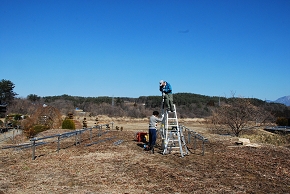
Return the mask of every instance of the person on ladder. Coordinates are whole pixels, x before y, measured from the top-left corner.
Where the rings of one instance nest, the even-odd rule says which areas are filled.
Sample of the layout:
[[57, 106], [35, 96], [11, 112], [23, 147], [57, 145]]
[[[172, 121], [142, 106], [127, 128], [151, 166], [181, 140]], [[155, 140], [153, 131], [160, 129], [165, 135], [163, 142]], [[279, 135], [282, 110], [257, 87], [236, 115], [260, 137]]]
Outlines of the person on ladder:
[[[165, 102], [168, 113], [169, 111], [173, 112], [174, 110], [173, 99], [172, 88], [170, 84], [168, 82], [161, 80], [160, 82], [160, 86], [159, 90], [162, 92], [163, 102]], [[164, 105], [163, 103], [163, 107], [164, 109]]]

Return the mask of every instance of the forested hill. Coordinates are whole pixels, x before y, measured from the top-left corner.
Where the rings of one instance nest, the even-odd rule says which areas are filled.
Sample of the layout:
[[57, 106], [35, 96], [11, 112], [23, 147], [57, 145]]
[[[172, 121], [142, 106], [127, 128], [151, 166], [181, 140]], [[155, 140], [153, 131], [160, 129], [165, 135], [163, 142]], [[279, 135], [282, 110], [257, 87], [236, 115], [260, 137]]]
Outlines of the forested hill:
[[[162, 96], [141, 96], [137, 98], [125, 97], [112, 97], [106, 96], [92, 97], [88, 97], [72, 96], [64, 94], [60, 96], [47, 96], [42, 98], [48, 103], [58, 100], [72, 101], [75, 104], [81, 104], [85, 102], [88, 103], [95, 103], [97, 104], [106, 103], [118, 105], [122, 103], [130, 103], [144, 104], [148, 107], [153, 107], [151, 108], [159, 107], [162, 102]], [[197, 94], [189, 93], [173, 93], [174, 99], [174, 103], [178, 106], [184, 105], [187, 106], [194, 104], [196, 104], [200, 106], [203, 105], [213, 106], [217, 105], [222, 101], [227, 101], [232, 99], [230, 98], [221, 97], [213, 96], [214, 97]], [[258, 99], [252, 98], [252, 102], [256, 105], [261, 105], [266, 102]]]
[[[64, 106], [70, 104], [70, 108], [79, 108], [85, 110], [83, 111], [91, 112], [95, 114], [122, 115], [140, 117], [148, 115], [153, 109], [160, 110], [162, 102], [162, 96], [141, 96], [137, 98], [123, 97], [111, 97], [107, 96], [93, 97], [84, 97], [76, 96], [62, 95], [60, 96], [47, 96], [40, 99], [45, 103], [56, 106], [64, 110]], [[227, 103], [235, 99], [234, 97], [230, 98], [221, 97], [213, 96], [207, 96], [198, 94], [188, 93], [173, 93], [174, 102], [181, 117], [206, 117], [211, 115], [211, 110], [215, 107], [217, 107], [221, 104]], [[270, 103], [263, 101], [259, 99], [251, 98], [250, 102], [256, 106], [265, 106], [277, 115], [286, 115], [283, 113], [289, 114], [289, 108], [281, 104], [275, 103]], [[129, 108], [131, 107], [136, 107], [133, 109]]]

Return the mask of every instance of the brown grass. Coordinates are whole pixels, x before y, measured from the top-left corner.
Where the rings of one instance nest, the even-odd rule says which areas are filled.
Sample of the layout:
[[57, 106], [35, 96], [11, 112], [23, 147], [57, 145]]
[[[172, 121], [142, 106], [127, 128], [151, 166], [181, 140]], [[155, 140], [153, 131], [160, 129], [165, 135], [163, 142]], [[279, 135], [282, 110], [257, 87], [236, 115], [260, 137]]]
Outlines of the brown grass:
[[[139, 131], [147, 132], [147, 121], [115, 120], [114, 126], [124, 127], [123, 131], [113, 130], [99, 137], [95, 135], [92, 142], [88, 139], [88, 135], [84, 134], [83, 141], [80, 145], [74, 146], [74, 138], [67, 139], [61, 143], [61, 149], [59, 153], [55, 152], [58, 145], [54, 142], [36, 148], [36, 159], [32, 161], [32, 149], [15, 150], [11, 149], [0, 149], [0, 193], [68, 193], [81, 193], [85, 194], [100, 193], [230, 193], [290, 193], [289, 183], [290, 179], [290, 149], [263, 144], [259, 147], [241, 146], [235, 146], [236, 138], [209, 134], [204, 126], [200, 122], [184, 121], [187, 127], [192, 129], [207, 137], [209, 141], [205, 146], [205, 155], [201, 156], [201, 143], [197, 145], [197, 150], [193, 150], [193, 144], [188, 145], [190, 154], [181, 159], [179, 152], [172, 153], [164, 156], [157, 146], [157, 153], [151, 154], [143, 150], [141, 142], [135, 142], [135, 134]], [[38, 135], [44, 136], [56, 133], [62, 133], [62, 130], [50, 130]], [[107, 138], [114, 138], [89, 146], [85, 145]], [[113, 145], [117, 140], [124, 140], [120, 145]]]

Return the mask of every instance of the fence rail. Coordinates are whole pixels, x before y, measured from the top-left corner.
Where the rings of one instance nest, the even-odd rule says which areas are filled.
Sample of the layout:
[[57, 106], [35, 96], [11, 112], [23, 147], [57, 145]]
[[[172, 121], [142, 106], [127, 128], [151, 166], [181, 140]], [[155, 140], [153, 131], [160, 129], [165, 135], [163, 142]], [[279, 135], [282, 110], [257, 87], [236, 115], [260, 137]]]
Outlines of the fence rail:
[[[94, 127], [90, 128], [78, 129], [74, 131], [60, 134], [50, 135], [52, 136], [37, 137], [31, 138], [30, 141], [32, 143], [20, 144], [22, 145], [7, 146], [2, 148], [2, 149], [17, 148], [21, 149], [28, 148], [32, 147], [32, 160], [35, 160], [36, 156], [35, 158], [36, 147], [42, 145], [50, 143], [48, 142], [41, 141], [44, 140], [56, 138], [57, 138], [57, 152], [59, 152], [60, 148], [60, 144], [61, 140], [75, 136], [75, 145], [80, 144], [81, 144], [81, 135], [86, 132], [89, 131], [89, 137], [91, 141], [93, 136], [92, 131], [94, 129], [98, 129], [98, 131], [97, 136], [101, 136], [101, 135], [106, 133], [107, 132], [102, 132], [103, 127], [106, 126], [106, 129], [110, 128], [110, 126], [111, 124], [113, 129], [113, 122], [112, 122], [108, 124], [98, 125]], [[87, 146], [95, 144], [96, 143], [90, 143], [92, 144], [88, 144]]]
[[202, 155], [204, 155], [205, 151], [205, 143], [208, 142], [208, 139], [194, 131], [184, 126], [181, 126], [181, 129], [186, 132], [187, 132], [187, 142], [185, 143], [190, 144], [191, 142], [192, 136], [194, 139], [194, 147], [193, 147], [195, 151], [197, 148], [197, 140], [203, 141], [202, 142]]
[[290, 133], [290, 126], [276, 126], [274, 127], [265, 127], [264, 130], [272, 132], [281, 132]]
[[[100, 136], [110, 131], [102, 131], [103, 127], [106, 127], [106, 129], [109, 129], [111, 124], [113, 130], [113, 122], [112, 122], [108, 124], [98, 125], [94, 127], [90, 128], [78, 129], [74, 131], [48, 136], [31, 138], [30, 141], [32, 143], [27, 143], [19, 145], [17, 145], [2, 147], [2, 149], [17, 148], [19, 149], [32, 148], [32, 160], [35, 160], [36, 147], [38, 146], [47, 144], [52, 142], [46, 142], [42, 140], [57, 138], [56, 143], [57, 141], [57, 153], [59, 153], [61, 140], [72, 137], [75, 137], [75, 141], [74, 145], [77, 145], [82, 143], [81, 135], [86, 132], [89, 131], [89, 138], [91, 142], [85, 145], [89, 146], [113, 139], [116, 137], [112, 137], [97, 141], [98, 142], [92, 142], [93, 134], [93, 129], [98, 129], [97, 136]], [[184, 126], [180, 126], [182, 131], [184, 131], [187, 135], [186, 143], [189, 144], [192, 142], [192, 138], [193, 138], [194, 150], [198, 149], [197, 148], [197, 142], [198, 140], [202, 141], [202, 155], [204, 155], [205, 151], [205, 144], [209, 140], [196, 132]], [[119, 140], [115, 142], [114, 141], [114, 145], [118, 145], [123, 142], [123, 140]]]

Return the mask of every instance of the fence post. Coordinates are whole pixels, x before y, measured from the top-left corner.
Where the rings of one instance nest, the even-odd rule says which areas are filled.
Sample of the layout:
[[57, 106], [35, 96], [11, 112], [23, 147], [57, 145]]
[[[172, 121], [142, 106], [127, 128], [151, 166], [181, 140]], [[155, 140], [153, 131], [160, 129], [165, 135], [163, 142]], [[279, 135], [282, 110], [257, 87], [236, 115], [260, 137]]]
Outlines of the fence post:
[[32, 144], [32, 160], [35, 160], [35, 139], [33, 139]]
[[78, 132], [78, 130], [76, 130], [75, 134], [76, 132], [75, 137], [75, 146], [77, 146], [78, 140], [78, 136], [77, 138]]
[[196, 150], [196, 144], [197, 138], [195, 134], [194, 139], [194, 150]]
[[101, 136], [102, 126], [103, 125], [99, 125], [98, 132], [98, 137]]
[[82, 130], [80, 130], [79, 133], [79, 144], [81, 144], [81, 138]]
[[58, 137], [58, 142], [57, 151], [59, 154], [60, 144], [60, 134]]
[[188, 141], [189, 145], [191, 141], [191, 132], [192, 131], [188, 130]]
[[92, 141], [92, 128], [90, 128], [90, 141]]
[[205, 142], [206, 141], [202, 140], [203, 141], [202, 150], [202, 154], [204, 157], [204, 148]]
[[13, 129], [12, 141], [14, 141], [15, 131], [15, 129]]

